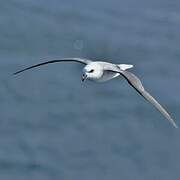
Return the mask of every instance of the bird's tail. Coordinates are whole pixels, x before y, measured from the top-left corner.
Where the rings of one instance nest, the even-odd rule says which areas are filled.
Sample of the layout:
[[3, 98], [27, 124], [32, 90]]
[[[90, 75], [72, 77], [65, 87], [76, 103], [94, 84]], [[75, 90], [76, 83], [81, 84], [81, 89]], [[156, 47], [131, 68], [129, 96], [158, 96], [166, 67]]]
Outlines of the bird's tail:
[[129, 69], [133, 67], [133, 65], [125, 64], [119, 64], [118, 66], [121, 70], [125, 70]]

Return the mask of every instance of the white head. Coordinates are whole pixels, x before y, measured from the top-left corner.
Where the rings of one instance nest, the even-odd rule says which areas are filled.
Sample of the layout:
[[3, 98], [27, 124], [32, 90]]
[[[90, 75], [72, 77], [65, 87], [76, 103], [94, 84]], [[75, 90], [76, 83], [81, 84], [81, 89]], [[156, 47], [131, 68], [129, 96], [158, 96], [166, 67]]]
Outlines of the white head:
[[95, 62], [93, 62], [89, 64], [84, 67], [83, 72], [82, 81], [87, 80], [85, 79], [93, 80], [97, 80], [102, 77], [103, 73], [103, 71], [102, 66], [101, 66], [97, 63]]

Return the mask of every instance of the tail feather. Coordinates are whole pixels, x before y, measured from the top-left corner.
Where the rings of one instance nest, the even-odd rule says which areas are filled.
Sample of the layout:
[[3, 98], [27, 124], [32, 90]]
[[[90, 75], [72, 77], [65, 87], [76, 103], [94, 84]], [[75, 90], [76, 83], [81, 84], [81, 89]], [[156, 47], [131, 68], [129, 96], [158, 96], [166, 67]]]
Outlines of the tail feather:
[[125, 70], [129, 69], [133, 67], [133, 65], [125, 64], [120, 64], [118, 65], [121, 70]]

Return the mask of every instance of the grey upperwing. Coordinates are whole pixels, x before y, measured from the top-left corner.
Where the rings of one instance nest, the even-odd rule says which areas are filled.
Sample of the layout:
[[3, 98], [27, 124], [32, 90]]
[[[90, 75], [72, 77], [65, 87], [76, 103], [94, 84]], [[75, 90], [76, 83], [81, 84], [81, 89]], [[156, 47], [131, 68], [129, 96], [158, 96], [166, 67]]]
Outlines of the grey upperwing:
[[[120, 70], [116, 70], [113, 72], [119, 72], [128, 82], [137, 92], [153, 105], [167, 120], [176, 128], [177, 128], [177, 126], [175, 122], [171, 116], [169, 114], [160, 104], [157, 100], [148, 93], [144, 88], [141, 82], [138, 77], [136, 77], [133, 73], [126, 71]], [[110, 71], [112, 71], [111, 69]]]

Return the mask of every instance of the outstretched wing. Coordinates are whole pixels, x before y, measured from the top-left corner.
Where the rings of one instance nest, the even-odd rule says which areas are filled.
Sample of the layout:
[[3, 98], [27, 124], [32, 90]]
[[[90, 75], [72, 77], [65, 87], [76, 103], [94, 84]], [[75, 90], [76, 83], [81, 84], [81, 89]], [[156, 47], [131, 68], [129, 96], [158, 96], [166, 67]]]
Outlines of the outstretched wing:
[[[117, 72], [117, 73], [119, 72], [128, 82], [137, 92], [153, 105], [167, 120], [169, 120], [170, 123], [176, 128], [177, 128], [177, 126], [175, 122], [166, 110], [159, 104], [157, 100], [150, 95], [144, 88], [140, 80], [135, 75], [130, 72], [121, 70], [116, 70], [112, 72]], [[110, 70], [111, 72], [113, 71], [111, 70]]]
[[37, 64], [26, 68], [18, 71], [14, 73], [14, 75], [18, 74], [27, 70], [35, 68], [43, 65], [55, 63], [62, 62], [76, 62], [87, 65], [88, 64], [91, 62], [90, 60], [78, 58], [62, 58], [64, 59], [54, 60], [53, 60]]

